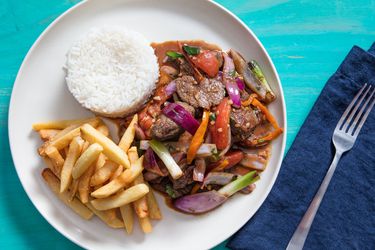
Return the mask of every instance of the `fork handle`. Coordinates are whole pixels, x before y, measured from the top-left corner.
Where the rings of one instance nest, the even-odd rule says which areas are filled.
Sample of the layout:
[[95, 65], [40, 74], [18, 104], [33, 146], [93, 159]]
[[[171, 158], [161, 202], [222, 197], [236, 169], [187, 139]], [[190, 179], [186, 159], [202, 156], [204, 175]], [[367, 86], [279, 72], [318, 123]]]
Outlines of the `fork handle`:
[[292, 237], [286, 249], [289, 250], [301, 250], [303, 247], [308, 234], [315, 216], [319, 208], [321, 202], [327, 189], [340, 158], [341, 158], [342, 152], [336, 150], [334, 158], [326, 174], [320, 187], [308, 208], [297, 228]]

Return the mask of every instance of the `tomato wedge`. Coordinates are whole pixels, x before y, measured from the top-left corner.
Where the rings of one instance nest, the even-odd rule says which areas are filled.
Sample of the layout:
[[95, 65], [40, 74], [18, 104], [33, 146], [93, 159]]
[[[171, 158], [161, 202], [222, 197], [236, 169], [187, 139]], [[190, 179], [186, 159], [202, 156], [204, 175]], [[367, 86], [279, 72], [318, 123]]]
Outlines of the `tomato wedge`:
[[230, 120], [230, 116], [231, 106], [228, 101], [228, 98], [224, 98], [217, 107], [217, 112], [215, 124], [215, 129], [211, 130], [212, 134], [211, 134], [213, 142], [216, 144], [218, 150], [222, 150], [226, 148], [228, 146], [229, 140], [230, 125], [229, 124]]
[[217, 55], [218, 53], [214, 51], [205, 50], [195, 56], [191, 57], [192, 62], [194, 63], [196, 67], [200, 69], [207, 74], [211, 78], [215, 77], [218, 73], [220, 65]]

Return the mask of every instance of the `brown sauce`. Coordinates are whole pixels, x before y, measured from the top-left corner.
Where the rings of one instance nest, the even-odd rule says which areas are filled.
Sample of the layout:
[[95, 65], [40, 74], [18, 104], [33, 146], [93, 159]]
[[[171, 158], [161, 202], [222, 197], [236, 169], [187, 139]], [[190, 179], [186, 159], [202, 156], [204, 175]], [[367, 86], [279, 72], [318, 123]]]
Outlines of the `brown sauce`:
[[[166, 56], [166, 52], [171, 51], [179, 51], [178, 43], [177, 39], [172, 41], [168, 41], [160, 43], [153, 42], [151, 45], [154, 48], [155, 52], [156, 57], [157, 55], [159, 65], [161, 66], [164, 64], [163, 61]], [[219, 46], [214, 44], [208, 43], [202, 40], [180, 40], [181, 45], [182, 44], [186, 44], [192, 46], [196, 46], [209, 50], [222, 50]]]

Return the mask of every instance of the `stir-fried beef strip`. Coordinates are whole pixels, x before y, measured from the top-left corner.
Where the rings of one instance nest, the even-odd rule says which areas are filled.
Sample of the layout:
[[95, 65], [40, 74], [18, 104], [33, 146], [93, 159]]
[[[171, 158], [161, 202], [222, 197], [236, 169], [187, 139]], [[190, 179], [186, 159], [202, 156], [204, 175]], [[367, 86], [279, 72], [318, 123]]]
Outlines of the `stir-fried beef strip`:
[[196, 108], [201, 108], [208, 109], [212, 106], [218, 105], [225, 95], [225, 89], [223, 84], [219, 81], [215, 79], [204, 79], [199, 85], [197, 82], [192, 76], [183, 76], [175, 80], [176, 83], [177, 92], [182, 101], [189, 103], [192, 106]]
[[[175, 138], [179, 136], [184, 130], [178, 125], [173, 121], [164, 115], [160, 114], [151, 128], [151, 134], [152, 138], [162, 141], [163, 141]], [[194, 112], [195, 112], [194, 108], [188, 104], [183, 102], [176, 102], [182, 106], [189, 112], [194, 116]]]
[[243, 107], [239, 109], [232, 109], [230, 116], [230, 122], [231, 130], [235, 140], [237, 141], [241, 141], [247, 139], [251, 134], [255, 127], [261, 123], [264, 119], [264, 118], [260, 111], [256, 109], [248, 108], [243, 108]]

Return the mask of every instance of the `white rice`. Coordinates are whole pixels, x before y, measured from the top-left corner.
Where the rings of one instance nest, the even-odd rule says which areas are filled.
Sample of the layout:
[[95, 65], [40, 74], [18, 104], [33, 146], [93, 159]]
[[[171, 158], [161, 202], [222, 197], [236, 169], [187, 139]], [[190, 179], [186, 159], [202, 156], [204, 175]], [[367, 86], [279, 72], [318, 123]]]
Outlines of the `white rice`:
[[66, 81], [70, 91], [80, 104], [98, 114], [110, 117], [121, 117], [136, 111], [146, 100], [152, 93], [155, 88], [155, 84], [159, 76], [159, 69], [156, 57], [152, 48], [149, 44], [145, 37], [137, 32], [118, 27], [92, 28], [85, 37], [72, 46], [67, 55], [66, 69], [67, 69]]

